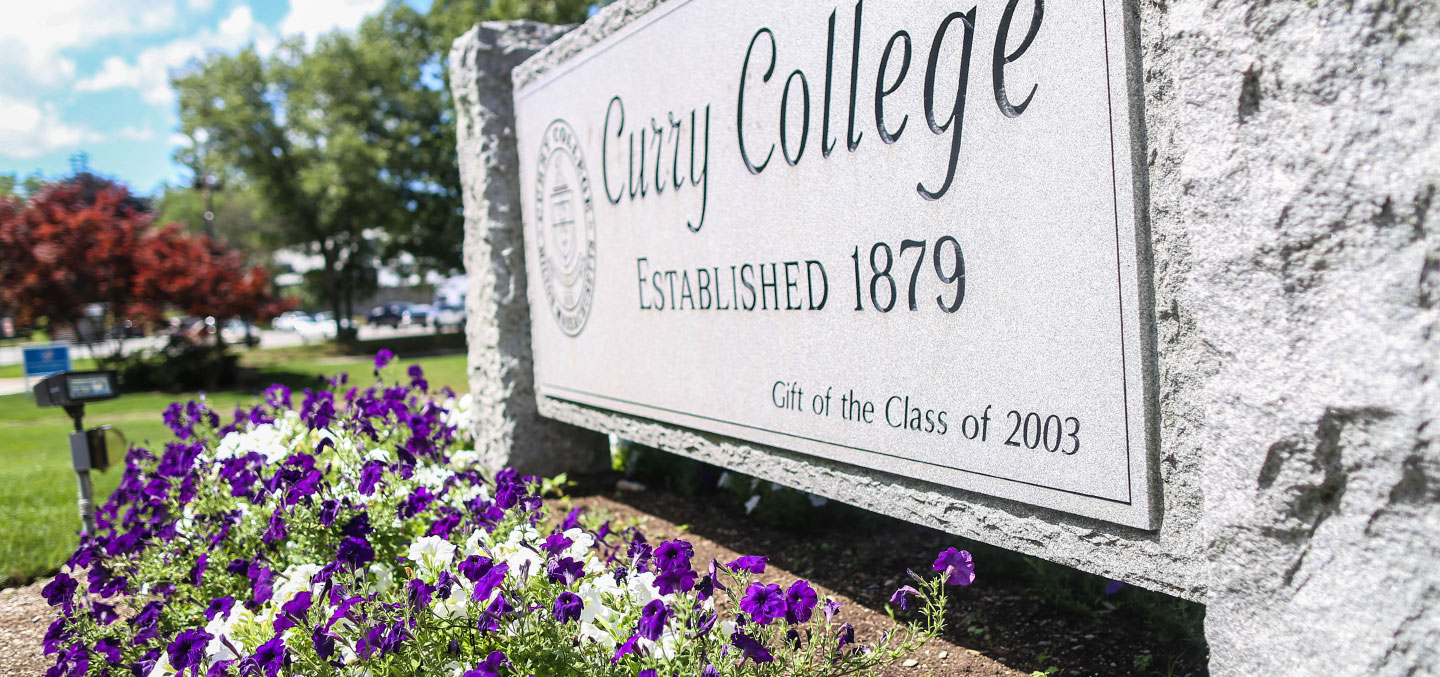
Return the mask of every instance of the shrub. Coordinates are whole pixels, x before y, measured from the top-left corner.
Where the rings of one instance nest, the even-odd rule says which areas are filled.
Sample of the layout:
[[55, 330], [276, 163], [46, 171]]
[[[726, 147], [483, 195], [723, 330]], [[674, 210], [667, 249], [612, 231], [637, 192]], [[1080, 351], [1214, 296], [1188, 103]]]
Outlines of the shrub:
[[201, 390], [214, 390], [236, 386], [239, 372], [238, 356], [215, 344], [198, 342], [177, 335], [170, 338], [164, 346], [155, 351], [141, 351], [100, 360], [102, 368], [116, 370], [122, 387], [130, 393], [155, 390], [174, 393]]
[[[540, 480], [508, 470], [484, 474], [469, 440], [469, 398], [432, 397], [419, 367], [411, 367], [407, 381], [385, 380], [362, 390], [337, 376], [329, 390], [304, 392], [296, 409], [289, 389], [274, 385], [254, 409], [236, 411], [229, 424], [201, 401], [172, 405], [163, 416], [177, 438], [158, 450], [131, 448], [120, 487], [99, 512], [100, 535], [86, 539], [43, 593], [59, 614], [44, 638], [44, 651], [56, 657], [50, 675], [106, 674], [112, 667], [143, 675], [571, 675], [831, 675], [867, 673], [914, 650], [942, 630], [945, 585], [967, 585], [974, 577], [969, 555], [950, 548], [932, 566], [938, 574], [897, 590], [892, 604], [915, 612], [912, 622], [864, 647], [838, 615], [839, 606], [802, 580], [784, 588], [764, 581], [765, 557], [695, 564], [692, 544], [679, 540], [651, 544], [641, 533], [577, 510], [553, 520], [539, 494]], [[377, 356], [377, 376], [390, 356]]]

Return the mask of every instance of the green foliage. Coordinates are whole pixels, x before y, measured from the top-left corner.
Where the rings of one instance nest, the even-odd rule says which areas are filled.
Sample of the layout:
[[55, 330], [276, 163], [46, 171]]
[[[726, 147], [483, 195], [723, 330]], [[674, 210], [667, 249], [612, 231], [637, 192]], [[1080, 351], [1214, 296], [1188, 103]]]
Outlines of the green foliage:
[[23, 203], [42, 189], [45, 183], [44, 177], [38, 172], [34, 172], [21, 178], [16, 173], [0, 174], [0, 198], [8, 197], [18, 200]]
[[200, 390], [213, 390], [233, 387], [237, 384], [238, 368], [238, 357], [219, 346], [209, 343], [199, 343], [176, 336], [160, 349], [152, 351], [142, 351], [101, 360], [101, 368], [117, 371], [121, 386], [128, 392], [155, 391], [175, 393]]
[[[271, 253], [287, 241], [280, 222], [267, 218], [264, 212], [264, 199], [253, 186], [240, 184], [227, 186], [214, 192], [211, 205], [217, 237], [231, 246], [246, 252], [252, 261], [259, 263], [269, 262]], [[182, 223], [190, 233], [204, 234], [206, 205], [202, 191], [186, 186], [163, 185], [154, 198], [158, 224]]]

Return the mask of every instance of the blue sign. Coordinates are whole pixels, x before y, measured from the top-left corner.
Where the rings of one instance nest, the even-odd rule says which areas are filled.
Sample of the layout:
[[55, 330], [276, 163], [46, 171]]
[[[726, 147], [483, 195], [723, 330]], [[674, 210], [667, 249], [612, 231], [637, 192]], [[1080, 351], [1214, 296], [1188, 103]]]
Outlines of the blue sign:
[[59, 345], [57, 346], [44, 346], [22, 347], [25, 377], [40, 376], [71, 370], [71, 360], [68, 346]]

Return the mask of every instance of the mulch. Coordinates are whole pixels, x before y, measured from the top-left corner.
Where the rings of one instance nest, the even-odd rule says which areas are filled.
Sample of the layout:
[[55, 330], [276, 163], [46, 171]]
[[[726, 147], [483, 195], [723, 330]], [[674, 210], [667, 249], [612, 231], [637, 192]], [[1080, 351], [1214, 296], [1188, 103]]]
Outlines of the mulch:
[[41, 596], [41, 588], [50, 581], [46, 580], [24, 587], [0, 590], [0, 675], [9, 676], [30, 675], [42, 675], [54, 662], [42, 654], [41, 642], [48, 627], [55, 617], [52, 610]]

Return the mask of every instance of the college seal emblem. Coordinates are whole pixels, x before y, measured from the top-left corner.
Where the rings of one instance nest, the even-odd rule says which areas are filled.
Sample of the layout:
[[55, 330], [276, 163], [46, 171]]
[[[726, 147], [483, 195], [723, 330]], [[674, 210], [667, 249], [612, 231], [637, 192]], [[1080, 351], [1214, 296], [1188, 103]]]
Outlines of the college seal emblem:
[[578, 137], [572, 127], [563, 120], [554, 120], [545, 132], [536, 171], [535, 192], [536, 244], [540, 269], [551, 315], [566, 335], [577, 336], [584, 329], [593, 304], [596, 272], [596, 229], [590, 181]]

